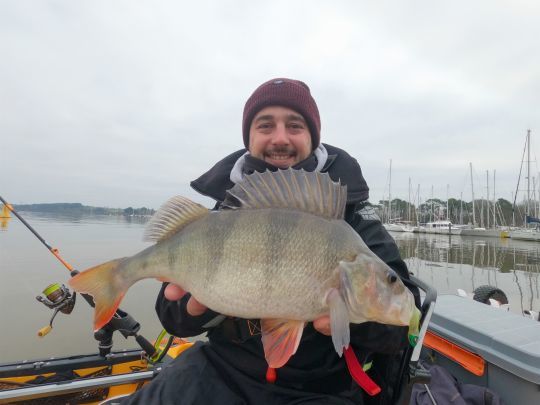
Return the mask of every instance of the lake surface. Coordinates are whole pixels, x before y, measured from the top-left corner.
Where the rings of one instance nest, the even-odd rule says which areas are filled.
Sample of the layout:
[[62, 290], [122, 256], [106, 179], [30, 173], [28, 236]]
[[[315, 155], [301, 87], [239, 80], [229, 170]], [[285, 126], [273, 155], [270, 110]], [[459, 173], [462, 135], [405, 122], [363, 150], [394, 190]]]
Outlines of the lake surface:
[[525, 310], [540, 310], [539, 290], [540, 254], [540, 243], [514, 240], [510, 239], [467, 237], [429, 234], [391, 233], [398, 245], [402, 257], [406, 262], [411, 272], [437, 289], [438, 294], [457, 294], [457, 289], [462, 289], [471, 295], [478, 286], [489, 285], [500, 288], [509, 299], [510, 311], [520, 314]]
[[[37, 331], [48, 324], [53, 312], [35, 299], [51, 283], [67, 284], [69, 272], [16, 217], [0, 223], [0, 323], [2, 330], [0, 337], [0, 362], [97, 352], [97, 343], [93, 338], [92, 323], [93, 311], [79, 296], [74, 310], [70, 315], [58, 314], [54, 322], [52, 331], [42, 339], [37, 336]], [[481, 285], [489, 284], [499, 287], [508, 295], [513, 312], [520, 313], [524, 309], [540, 309], [538, 278], [540, 262], [539, 243], [486, 238], [482, 239], [437, 235], [395, 233], [395, 237], [402, 255], [412, 272], [437, 288], [438, 292], [455, 294], [458, 287], [470, 292]], [[100, 216], [74, 217], [22, 212], [23, 216], [52, 247], [58, 248], [62, 257], [75, 268], [81, 270], [111, 259], [131, 255], [150, 245], [141, 241], [146, 221], [135, 217]], [[162, 330], [153, 307], [161, 284], [154, 280], [144, 280], [131, 287], [120, 307], [131, 314], [142, 326], [140, 333], [151, 341]], [[126, 339], [117, 332], [113, 338], [115, 350], [137, 347], [133, 338]]]

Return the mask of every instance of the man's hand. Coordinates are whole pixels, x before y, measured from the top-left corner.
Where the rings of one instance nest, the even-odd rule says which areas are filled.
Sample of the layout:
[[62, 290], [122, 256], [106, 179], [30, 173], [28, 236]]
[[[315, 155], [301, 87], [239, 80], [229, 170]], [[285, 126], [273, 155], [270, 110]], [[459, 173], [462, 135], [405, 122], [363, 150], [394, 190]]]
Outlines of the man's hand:
[[[329, 336], [331, 335], [330, 317], [328, 315], [324, 315], [314, 320], [313, 323], [314, 328], [320, 333]], [[182, 298], [187, 292], [177, 285], [175, 284], [169, 284], [165, 289], [164, 294], [165, 298], [172, 301], [176, 301]], [[187, 304], [186, 309], [189, 315], [194, 316], [198, 316], [203, 314], [207, 309], [207, 307], [200, 303], [192, 296], [189, 300]]]
[[[175, 284], [168, 284], [164, 291], [165, 298], [171, 301], [176, 301], [182, 298], [187, 292], [177, 285]], [[186, 308], [189, 315], [194, 316], [198, 316], [203, 314], [207, 309], [207, 307], [200, 303], [192, 296], [188, 301]]]
[[318, 318], [313, 321], [313, 325], [314, 327], [318, 332], [327, 336], [331, 336], [331, 330], [330, 319], [329, 315], [325, 315]]

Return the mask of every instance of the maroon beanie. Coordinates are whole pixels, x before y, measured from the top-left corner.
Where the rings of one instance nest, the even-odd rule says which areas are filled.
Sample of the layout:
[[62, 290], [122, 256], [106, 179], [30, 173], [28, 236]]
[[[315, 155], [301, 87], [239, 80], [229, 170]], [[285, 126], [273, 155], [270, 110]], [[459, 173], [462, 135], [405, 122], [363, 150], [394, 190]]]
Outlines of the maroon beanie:
[[312, 148], [315, 149], [319, 146], [320, 140], [320, 130], [321, 126], [318, 108], [312, 96], [311, 96], [309, 87], [301, 81], [283, 78], [277, 78], [266, 82], [257, 88], [247, 101], [244, 108], [242, 126], [244, 143], [247, 149], [249, 146], [249, 132], [252, 121], [257, 113], [265, 107], [274, 106], [280, 106], [289, 108], [301, 114], [306, 121], [310, 131], [312, 142]]

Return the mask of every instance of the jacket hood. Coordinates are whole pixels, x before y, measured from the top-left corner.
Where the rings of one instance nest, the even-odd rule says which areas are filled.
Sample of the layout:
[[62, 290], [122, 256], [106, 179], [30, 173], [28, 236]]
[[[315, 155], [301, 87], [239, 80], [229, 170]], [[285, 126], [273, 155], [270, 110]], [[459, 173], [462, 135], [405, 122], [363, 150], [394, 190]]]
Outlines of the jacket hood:
[[[362, 174], [360, 166], [356, 160], [342, 149], [324, 143], [324, 145], [328, 152], [328, 158], [326, 163], [320, 172], [327, 172], [334, 181], [338, 181], [347, 186], [347, 204], [355, 204], [369, 199], [369, 188]], [[230, 179], [230, 174], [233, 167], [236, 162], [246, 151], [246, 149], [241, 149], [227, 156], [215, 164], [211, 169], [195, 180], [190, 183], [191, 187], [201, 194], [212, 198], [217, 201], [221, 202], [225, 199], [226, 191], [235, 185]]]

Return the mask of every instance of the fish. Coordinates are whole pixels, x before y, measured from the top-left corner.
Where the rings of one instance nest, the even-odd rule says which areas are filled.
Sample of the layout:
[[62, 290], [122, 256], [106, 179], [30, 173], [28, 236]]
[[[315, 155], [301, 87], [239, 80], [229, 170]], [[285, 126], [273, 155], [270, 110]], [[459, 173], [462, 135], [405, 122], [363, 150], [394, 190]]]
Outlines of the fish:
[[182, 196], [173, 197], [160, 208], [148, 223], [143, 239], [156, 243], [131, 257], [115, 259], [84, 271], [73, 277], [69, 283], [75, 291], [92, 295], [95, 302], [94, 327], [97, 331], [110, 321], [129, 287], [141, 279], [152, 278], [177, 284], [207, 307], [223, 315], [248, 319], [260, 319], [264, 352], [269, 367], [281, 368], [297, 350], [306, 323], [329, 314], [333, 346], [340, 357], [350, 342], [350, 325], [371, 321], [393, 325], [408, 325], [411, 334], [418, 333], [420, 315], [411, 292], [393, 270], [369, 249], [360, 236], [344, 219], [347, 196], [346, 186], [332, 180], [327, 173], [282, 169], [247, 175], [228, 191], [220, 209], [212, 211]]

